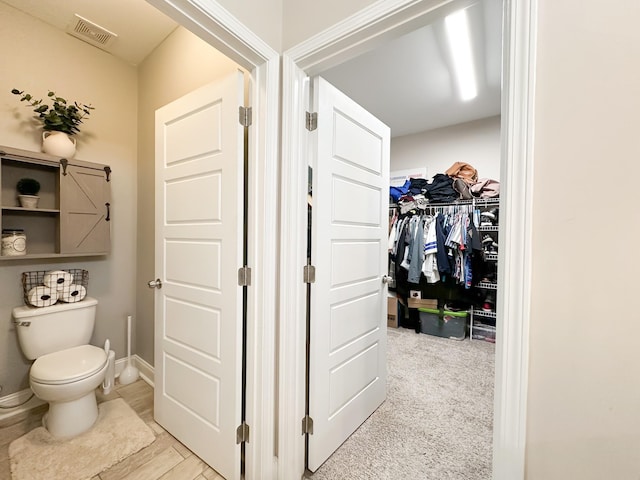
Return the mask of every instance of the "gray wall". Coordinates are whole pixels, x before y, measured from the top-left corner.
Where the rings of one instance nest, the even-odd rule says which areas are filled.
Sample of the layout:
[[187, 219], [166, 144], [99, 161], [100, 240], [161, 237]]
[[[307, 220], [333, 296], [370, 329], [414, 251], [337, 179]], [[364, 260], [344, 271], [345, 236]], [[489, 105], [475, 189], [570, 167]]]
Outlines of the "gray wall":
[[157, 277], [154, 266], [154, 198], [155, 193], [154, 132], [155, 110], [195, 89], [230, 73], [238, 68], [234, 63], [184, 28], [180, 27], [169, 36], [139, 67], [139, 115], [138, 120], [139, 138], [138, 161], [138, 225], [137, 264], [138, 280], [136, 284], [137, 300], [136, 353], [153, 366], [154, 332], [154, 291], [146, 286], [147, 281]]
[[391, 171], [427, 167], [427, 176], [431, 177], [438, 173], [444, 173], [454, 162], [461, 161], [469, 163], [475, 167], [480, 178], [500, 179], [500, 117], [498, 116], [399, 137], [391, 138]]
[[90, 259], [64, 259], [53, 262], [16, 260], [0, 262], [0, 381], [3, 396], [28, 388], [28, 371], [30, 363], [22, 356], [11, 320], [11, 308], [23, 303], [20, 286], [21, 272], [56, 268], [86, 268], [89, 272], [89, 294], [99, 300], [96, 326], [92, 342], [101, 346], [108, 337], [118, 359], [126, 354], [126, 315], [135, 315], [135, 241], [136, 209], [130, 207], [136, 203], [137, 98], [137, 75], [135, 69], [110, 55], [28, 16], [0, 2], [2, 25], [0, 32], [0, 56], [2, 60], [0, 80], [0, 144], [38, 152], [41, 145], [41, 128], [31, 123], [32, 111], [19, 102], [18, 98], [10, 93], [12, 88], [18, 88], [43, 98], [50, 88], [68, 99], [94, 104], [95, 109], [78, 136], [78, 151], [75, 158], [111, 165], [112, 171], [112, 252], [109, 256]]

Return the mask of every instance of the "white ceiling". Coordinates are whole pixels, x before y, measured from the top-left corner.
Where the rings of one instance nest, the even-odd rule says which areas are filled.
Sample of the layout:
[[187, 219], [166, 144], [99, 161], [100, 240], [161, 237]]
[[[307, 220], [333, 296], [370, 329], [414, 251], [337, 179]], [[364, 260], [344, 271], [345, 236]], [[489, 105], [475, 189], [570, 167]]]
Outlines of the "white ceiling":
[[76, 14], [103, 28], [117, 35], [106, 50], [130, 64], [137, 65], [171, 33], [178, 26], [175, 22], [143, 0], [0, 0], [4, 3], [8, 4], [65, 32], [76, 24]]
[[[479, 95], [473, 100], [463, 102], [458, 99], [450, 67], [451, 62], [441, 19], [322, 73], [325, 78], [391, 127], [392, 136], [400, 136], [498, 115], [500, 111], [501, 25], [502, 0], [480, 0], [468, 8]], [[75, 13], [115, 34], [117, 38], [103, 49], [133, 65], [137, 65], [176, 28], [177, 24], [143, 0], [0, 0], [65, 32], [76, 23]]]
[[480, 0], [467, 9], [471, 34], [476, 75], [478, 84], [478, 95], [475, 99], [464, 102], [459, 100], [451, 71], [451, 63], [444, 31], [443, 18], [399, 38], [379, 48], [322, 73], [322, 76], [390, 126], [392, 136], [400, 136], [466, 122], [500, 114], [501, 78], [501, 30], [502, 0]]

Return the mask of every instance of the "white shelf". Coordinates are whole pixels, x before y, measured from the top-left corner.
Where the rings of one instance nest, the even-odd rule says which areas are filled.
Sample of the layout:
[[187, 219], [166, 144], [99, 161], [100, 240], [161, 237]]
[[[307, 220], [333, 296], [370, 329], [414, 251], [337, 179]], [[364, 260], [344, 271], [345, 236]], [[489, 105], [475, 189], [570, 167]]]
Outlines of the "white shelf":
[[475, 286], [478, 288], [493, 290], [497, 290], [497, 283], [482, 282], [478, 282]]
[[472, 307], [471, 312], [472, 317], [482, 317], [496, 319], [497, 315], [495, 311], [478, 310]]

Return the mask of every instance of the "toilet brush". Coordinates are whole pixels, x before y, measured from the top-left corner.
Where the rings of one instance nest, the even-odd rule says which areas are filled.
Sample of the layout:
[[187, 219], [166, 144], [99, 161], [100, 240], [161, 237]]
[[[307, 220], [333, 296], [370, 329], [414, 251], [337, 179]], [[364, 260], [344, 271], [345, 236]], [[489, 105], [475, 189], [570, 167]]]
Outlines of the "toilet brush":
[[139, 373], [137, 368], [131, 364], [131, 325], [132, 317], [127, 315], [127, 365], [120, 374], [119, 379], [120, 384], [124, 385], [132, 383], [138, 379]]

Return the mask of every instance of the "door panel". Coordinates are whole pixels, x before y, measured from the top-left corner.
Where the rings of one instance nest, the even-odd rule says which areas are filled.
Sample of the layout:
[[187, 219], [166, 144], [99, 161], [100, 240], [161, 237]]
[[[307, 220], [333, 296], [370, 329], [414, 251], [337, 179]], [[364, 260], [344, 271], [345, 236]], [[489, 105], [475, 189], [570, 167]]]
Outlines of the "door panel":
[[243, 75], [239, 73], [193, 92], [159, 109], [156, 113], [156, 271], [163, 284], [156, 292], [155, 358], [156, 380], [154, 396], [155, 418], [161, 425], [228, 480], [240, 478], [240, 448], [236, 443], [236, 429], [241, 422], [242, 366], [242, 289], [237, 282], [237, 269], [243, 265], [243, 128], [238, 121], [238, 108], [243, 102]]
[[389, 128], [321, 78], [314, 81], [314, 105], [318, 115], [318, 128], [311, 133], [313, 181], [312, 237], [312, 262], [316, 267], [316, 282], [311, 285], [309, 367], [309, 414], [314, 421], [313, 432], [308, 439], [307, 467], [314, 472], [366, 419], [384, 401], [386, 394], [386, 288], [381, 280], [387, 269], [387, 221], [390, 133]]
[[61, 168], [60, 182], [61, 242], [60, 249], [62, 253], [107, 253], [110, 249], [110, 226], [109, 219], [110, 185], [107, 181], [105, 170], [69, 164], [63, 173]]

